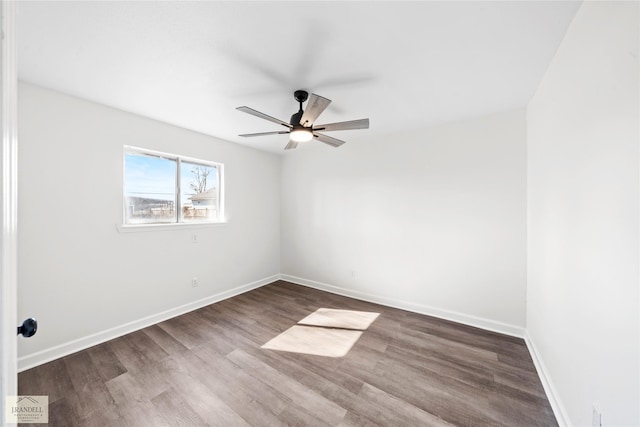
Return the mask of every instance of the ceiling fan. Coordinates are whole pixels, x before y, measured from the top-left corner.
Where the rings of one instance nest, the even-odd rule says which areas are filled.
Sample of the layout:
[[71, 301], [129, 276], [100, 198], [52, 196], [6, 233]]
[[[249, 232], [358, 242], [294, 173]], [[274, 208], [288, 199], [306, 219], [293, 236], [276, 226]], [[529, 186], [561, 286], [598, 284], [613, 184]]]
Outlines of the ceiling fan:
[[[284, 149], [291, 149], [296, 148], [299, 143], [310, 141], [315, 138], [318, 140], [334, 147], [338, 147], [346, 142], [326, 135], [318, 132], [360, 129], [365, 129], [369, 128], [369, 119], [363, 119], [318, 125], [313, 124], [318, 117], [328, 106], [332, 101], [312, 93], [310, 97], [307, 91], [297, 89], [294, 93], [294, 98], [299, 104], [299, 110], [292, 115], [289, 123], [265, 114], [246, 106], [237, 107], [237, 110], [247, 113], [284, 126], [288, 130], [256, 133], [238, 135], [244, 137], [250, 137], [280, 134], [289, 134], [289, 141]], [[307, 107], [304, 111], [302, 105], [308, 99]]]

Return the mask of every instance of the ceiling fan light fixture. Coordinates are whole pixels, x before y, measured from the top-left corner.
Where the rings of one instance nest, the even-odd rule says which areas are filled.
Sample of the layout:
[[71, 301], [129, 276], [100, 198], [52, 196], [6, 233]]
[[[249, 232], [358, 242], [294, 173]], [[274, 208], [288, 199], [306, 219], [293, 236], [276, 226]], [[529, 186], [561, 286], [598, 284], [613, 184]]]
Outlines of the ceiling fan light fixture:
[[313, 139], [313, 135], [311, 131], [310, 130], [300, 129], [295, 129], [297, 130], [292, 130], [289, 135], [291, 140], [292, 140], [298, 143], [308, 142], [312, 140]]

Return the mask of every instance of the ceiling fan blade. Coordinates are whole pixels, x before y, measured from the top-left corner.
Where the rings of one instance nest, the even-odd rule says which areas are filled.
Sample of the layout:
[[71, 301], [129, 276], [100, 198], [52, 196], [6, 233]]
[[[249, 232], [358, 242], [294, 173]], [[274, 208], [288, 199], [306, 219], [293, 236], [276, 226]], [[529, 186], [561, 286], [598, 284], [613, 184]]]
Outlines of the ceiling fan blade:
[[253, 133], [249, 134], [241, 134], [238, 136], [245, 137], [250, 137], [263, 136], [270, 135], [283, 134], [287, 134], [290, 132], [288, 131], [272, 131], [270, 132]]
[[363, 119], [348, 121], [326, 124], [312, 127], [314, 131], [333, 131], [346, 130], [365, 129], [369, 129], [369, 118]]
[[284, 147], [285, 150], [294, 149], [298, 146], [298, 142], [297, 142], [293, 140], [289, 140], [288, 144]]
[[317, 133], [314, 132], [314, 137], [320, 141], [337, 148], [338, 147], [345, 143], [346, 142], [329, 136]]
[[235, 108], [238, 110], [246, 113], [281, 125], [289, 128], [293, 127], [290, 124], [285, 122], [281, 120], [265, 114], [251, 108], [249, 107], [244, 106], [240, 107]]
[[308, 102], [300, 121], [300, 125], [307, 127], [311, 127], [317, 118], [328, 106], [332, 101], [328, 99], [314, 94], [310, 94]]

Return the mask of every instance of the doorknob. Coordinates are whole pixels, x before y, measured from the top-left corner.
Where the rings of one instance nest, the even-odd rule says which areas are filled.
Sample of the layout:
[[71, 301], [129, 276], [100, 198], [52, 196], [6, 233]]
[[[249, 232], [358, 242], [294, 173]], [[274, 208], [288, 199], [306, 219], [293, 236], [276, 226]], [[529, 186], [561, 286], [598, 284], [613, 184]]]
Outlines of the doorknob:
[[18, 335], [22, 334], [24, 338], [28, 338], [34, 335], [37, 331], [37, 320], [33, 318], [29, 318], [24, 320], [23, 324], [17, 328], [17, 333]]

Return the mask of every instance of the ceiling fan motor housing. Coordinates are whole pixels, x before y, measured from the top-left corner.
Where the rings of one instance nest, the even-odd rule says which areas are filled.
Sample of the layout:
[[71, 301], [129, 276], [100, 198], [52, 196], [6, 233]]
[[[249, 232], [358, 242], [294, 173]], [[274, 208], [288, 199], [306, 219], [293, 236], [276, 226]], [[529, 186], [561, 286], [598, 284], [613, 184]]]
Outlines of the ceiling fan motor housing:
[[300, 120], [301, 120], [303, 114], [303, 110], [301, 108], [300, 110], [292, 115], [290, 120], [290, 124], [295, 128], [301, 128]]

